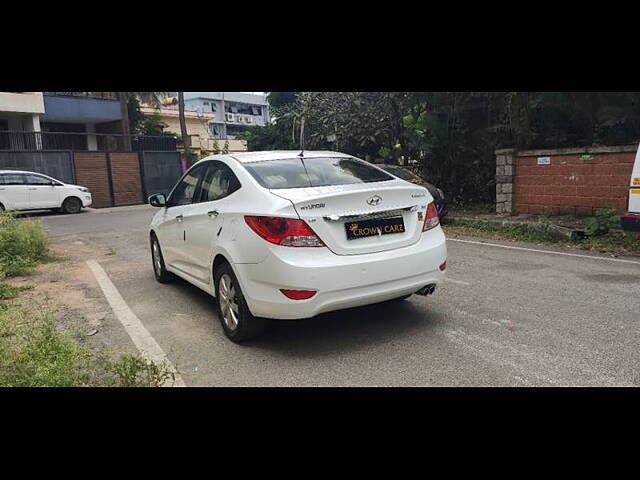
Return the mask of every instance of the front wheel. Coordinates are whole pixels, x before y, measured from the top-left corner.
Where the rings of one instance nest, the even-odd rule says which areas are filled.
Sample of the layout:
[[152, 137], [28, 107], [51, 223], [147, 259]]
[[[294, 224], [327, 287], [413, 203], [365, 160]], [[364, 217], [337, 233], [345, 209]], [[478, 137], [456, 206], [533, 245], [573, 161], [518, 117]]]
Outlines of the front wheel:
[[174, 278], [173, 274], [166, 269], [162, 253], [157, 237], [153, 234], [151, 237], [151, 244], [152, 262], [155, 276], [156, 280], [160, 283], [167, 283], [173, 280]]
[[216, 304], [219, 318], [226, 336], [232, 341], [238, 343], [257, 336], [263, 332], [265, 327], [265, 319], [254, 317], [249, 310], [240, 286], [234, 273], [229, 264], [221, 264], [214, 273], [215, 281]]
[[82, 203], [80, 199], [76, 197], [70, 197], [65, 199], [62, 205], [62, 212], [69, 214], [74, 214], [79, 213], [82, 207]]

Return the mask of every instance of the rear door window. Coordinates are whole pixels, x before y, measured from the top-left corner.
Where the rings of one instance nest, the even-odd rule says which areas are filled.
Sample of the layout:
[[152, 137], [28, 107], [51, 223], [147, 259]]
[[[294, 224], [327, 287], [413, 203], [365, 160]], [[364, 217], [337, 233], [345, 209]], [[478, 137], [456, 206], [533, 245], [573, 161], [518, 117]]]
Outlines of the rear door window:
[[207, 171], [203, 178], [201, 186], [200, 202], [208, 202], [222, 199], [236, 191], [240, 188], [240, 182], [230, 168], [222, 162], [216, 161], [209, 161]]
[[274, 189], [299, 188], [377, 182], [393, 180], [394, 178], [383, 171], [357, 159], [351, 158], [298, 158], [292, 159], [273, 160], [243, 163], [243, 167], [265, 188]]
[[25, 185], [25, 180], [23, 174], [15, 174], [9, 173], [7, 174], [0, 174], [0, 185]]

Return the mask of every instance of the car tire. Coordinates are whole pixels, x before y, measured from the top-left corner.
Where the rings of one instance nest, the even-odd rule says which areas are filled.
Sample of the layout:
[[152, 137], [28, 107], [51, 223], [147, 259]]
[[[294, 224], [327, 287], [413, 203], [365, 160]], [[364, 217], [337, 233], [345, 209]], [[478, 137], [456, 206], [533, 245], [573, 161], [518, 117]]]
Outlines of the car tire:
[[155, 277], [158, 282], [163, 284], [171, 282], [176, 277], [171, 272], [167, 271], [158, 239], [155, 235], [151, 235], [150, 244], [151, 248], [152, 262]]
[[74, 214], [79, 213], [82, 207], [82, 203], [80, 199], [76, 197], [69, 197], [64, 200], [61, 208], [64, 213], [70, 214]]
[[255, 317], [250, 312], [238, 281], [231, 267], [228, 263], [224, 263], [217, 267], [214, 273], [215, 285], [215, 295], [216, 307], [219, 319], [227, 338], [236, 343], [239, 343], [259, 335], [263, 332], [266, 326], [266, 319]]
[[1, 202], [0, 204], [0, 211], [5, 211], [5, 208], [3, 204]]

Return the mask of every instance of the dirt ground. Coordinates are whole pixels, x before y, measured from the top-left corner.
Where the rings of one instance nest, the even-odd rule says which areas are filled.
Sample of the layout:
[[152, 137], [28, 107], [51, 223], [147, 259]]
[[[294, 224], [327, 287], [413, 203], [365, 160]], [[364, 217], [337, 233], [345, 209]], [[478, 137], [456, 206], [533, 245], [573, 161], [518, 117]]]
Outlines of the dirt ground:
[[[54, 312], [54, 317], [61, 331], [66, 332], [82, 345], [94, 352], [96, 360], [107, 357], [116, 357], [122, 353], [137, 353], [136, 349], [112, 311], [86, 262], [87, 258], [99, 260], [114, 253], [108, 249], [90, 245], [79, 239], [67, 239], [63, 242], [55, 243], [50, 248], [51, 255], [55, 260], [38, 266], [31, 274], [8, 280], [13, 286], [32, 287], [22, 292], [16, 301], [45, 311], [49, 310]], [[105, 374], [100, 367], [101, 361], [96, 361], [96, 375], [101, 376]]]

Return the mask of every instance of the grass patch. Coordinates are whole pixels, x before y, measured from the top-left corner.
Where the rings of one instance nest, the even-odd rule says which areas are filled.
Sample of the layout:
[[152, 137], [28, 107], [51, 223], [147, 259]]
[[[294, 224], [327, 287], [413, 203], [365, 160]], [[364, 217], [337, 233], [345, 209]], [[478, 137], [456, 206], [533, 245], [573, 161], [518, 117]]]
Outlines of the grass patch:
[[6, 300], [16, 298], [21, 292], [32, 289], [34, 286], [24, 286], [16, 287], [5, 282], [0, 283], [0, 300]]
[[[634, 232], [616, 231], [610, 231], [607, 235], [593, 236], [578, 240], [563, 240], [556, 237], [550, 232], [527, 225], [497, 225], [484, 221], [473, 221], [457, 220], [455, 225], [444, 226], [445, 232], [453, 237], [460, 236], [471, 236], [497, 240], [504, 240], [556, 245], [616, 255], [640, 255], [640, 234]], [[539, 222], [542, 226], [547, 222], [543, 220]]]
[[18, 220], [11, 212], [0, 211], [0, 280], [9, 277], [27, 274], [39, 263], [49, 258], [48, 253], [48, 237], [41, 223], [33, 220]]
[[52, 311], [15, 304], [3, 303], [0, 309], [0, 387], [18, 386], [23, 387], [36, 387], [40, 386], [55, 387], [104, 386], [129, 387], [161, 387], [166, 381], [175, 379], [175, 374], [163, 363], [156, 363], [137, 354], [123, 354], [114, 360], [108, 356], [96, 355], [87, 347], [82, 345], [69, 334], [58, 330]]
[[11, 305], [0, 312], [0, 386], [86, 386], [90, 377], [90, 371], [87, 367], [90, 361], [91, 353], [67, 336], [57, 331], [52, 312], [34, 312], [22, 306]]
[[167, 363], [156, 363], [139, 355], [123, 354], [115, 361], [107, 361], [106, 366], [106, 371], [113, 375], [109, 382], [111, 386], [130, 387], [153, 386], [159, 387], [169, 380], [174, 381], [176, 376], [168, 367]]

